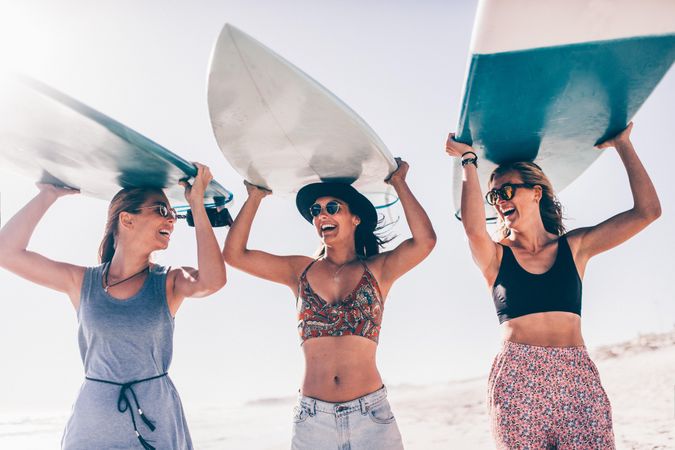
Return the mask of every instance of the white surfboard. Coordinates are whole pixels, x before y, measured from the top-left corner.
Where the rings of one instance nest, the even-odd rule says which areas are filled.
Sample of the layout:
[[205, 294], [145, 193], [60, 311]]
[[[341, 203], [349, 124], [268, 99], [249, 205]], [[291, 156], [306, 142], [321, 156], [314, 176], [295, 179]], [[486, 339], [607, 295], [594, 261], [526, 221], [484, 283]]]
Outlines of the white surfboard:
[[339, 180], [350, 182], [378, 206], [390, 204], [395, 197], [391, 188], [382, 181], [396, 169], [396, 163], [384, 144], [370, 127], [350, 108], [312, 78], [265, 46], [227, 23], [222, 30], [211, 56], [208, 84], [208, 103], [211, 120], [217, 142], [225, 157], [237, 172], [250, 182], [270, 189], [279, 194], [294, 193], [306, 184], [321, 181]]
[[[498, 164], [515, 160], [536, 161], [550, 178], [556, 191], [562, 190], [589, 167], [601, 153], [593, 146], [623, 130], [675, 61], [675, 0], [480, 0], [475, 21], [457, 135], [458, 140], [473, 145], [480, 157], [479, 172], [482, 188], [486, 190], [489, 175]], [[460, 209], [462, 171], [458, 161], [454, 168], [453, 191], [456, 209]], [[494, 218], [494, 210], [488, 206], [488, 218]]]

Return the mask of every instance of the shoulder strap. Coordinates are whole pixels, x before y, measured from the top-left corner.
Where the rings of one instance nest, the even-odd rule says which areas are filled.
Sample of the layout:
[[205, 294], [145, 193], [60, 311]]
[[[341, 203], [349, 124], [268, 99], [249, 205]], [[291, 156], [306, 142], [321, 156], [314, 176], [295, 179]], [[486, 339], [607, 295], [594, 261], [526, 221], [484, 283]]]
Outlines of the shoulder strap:
[[84, 274], [81, 288], [80, 293], [80, 307], [83, 303], [87, 302], [92, 293], [92, 289], [98, 278], [97, 274], [102, 272], [103, 265], [99, 265], [101, 266], [89, 267], [86, 268]]
[[499, 268], [498, 277], [502, 274], [509, 274], [515, 270], [519, 265], [516, 260], [512, 250], [509, 246], [498, 243], [503, 249], [501, 262]]
[[168, 300], [166, 287], [167, 279], [168, 274], [171, 269], [171, 266], [164, 266], [152, 263], [148, 271], [148, 276], [152, 278], [151, 283], [152, 281], [155, 293], [157, 293], [158, 300], [163, 302], [166, 304]]
[[501, 244], [497, 243], [503, 248], [502, 263], [507, 254], [508, 256], [508, 257], [513, 259], [514, 257], [512, 249], [508, 246]]
[[298, 280], [298, 294], [299, 296], [302, 292], [302, 285], [307, 282], [306, 275], [308, 271], [318, 260], [318, 258], [313, 260], [306, 266], [306, 267], [301, 274]]
[[574, 264], [574, 261], [571, 249], [568, 242], [566, 233], [565, 235], [560, 236], [558, 240], [558, 246], [559, 244], [558, 253], [558, 258], [563, 256]]
[[306, 275], [308, 271], [318, 260], [319, 259], [314, 259], [309, 263], [303, 271], [300, 277], [300, 279], [306, 279]]

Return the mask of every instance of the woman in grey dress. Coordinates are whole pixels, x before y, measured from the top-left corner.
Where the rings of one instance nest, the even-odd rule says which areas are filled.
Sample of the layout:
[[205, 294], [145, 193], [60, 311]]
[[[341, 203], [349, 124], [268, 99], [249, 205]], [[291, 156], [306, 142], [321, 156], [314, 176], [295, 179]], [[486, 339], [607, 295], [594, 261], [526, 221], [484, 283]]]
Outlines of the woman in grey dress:
[[85, 379], [62, 438], [62, 448], [69, 450], [114, 449], [193, 449], [179, 396], [167, 373], [171, 360], [175, 314], [186, 297], [205, 297], [219, 289], [226, 283], [226, 274], [220, 251], [203, 204], [204, 191], [212, 177], [207, 167], [198, 164], [198, 173], [191, 187], [185, 182], [185, 196], [193, 212], [198, 250], [198, 269], [188, 267], [166, 268], [152, 263], [150, 257], [153, 252], [167, 248], [177, 215], [160, 189], [123, 189], [111, 200], [104, 238], [100, 248], [100, 265], [88, 268], [51, 260], [27, 249], [32, 233], [45, 212], [59, 197], [78, 192], [44, 184], [37, 185], [41, 191], [0, 230], [0, 266], [30, 281], [67, 294], [77, 312], [79, 346], [85, 370]]

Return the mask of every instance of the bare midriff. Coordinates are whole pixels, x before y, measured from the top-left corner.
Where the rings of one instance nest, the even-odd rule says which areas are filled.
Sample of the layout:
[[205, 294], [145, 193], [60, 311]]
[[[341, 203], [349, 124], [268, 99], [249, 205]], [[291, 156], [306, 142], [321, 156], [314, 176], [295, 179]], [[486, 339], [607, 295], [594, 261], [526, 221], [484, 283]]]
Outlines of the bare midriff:
[[524, 315], [504, 322], [501, 326], [504, 340], [522, 344], [547, 347], [568, 347], [583, 346], [584, 342], [581, 333], [581, 319], [578, 314], [556, 311]]
[[372, 340], [359, 336], [347, 336], [333, 337], [329, 336], [307, 339], [302, 346], [305, 358], [305, 372], [301, 391], [303, 395], [328, 402], [336, 403], [350, 401], [380, 389], [383, 385], [382, 380], [376, 366], [376, 356], [377, 344]]

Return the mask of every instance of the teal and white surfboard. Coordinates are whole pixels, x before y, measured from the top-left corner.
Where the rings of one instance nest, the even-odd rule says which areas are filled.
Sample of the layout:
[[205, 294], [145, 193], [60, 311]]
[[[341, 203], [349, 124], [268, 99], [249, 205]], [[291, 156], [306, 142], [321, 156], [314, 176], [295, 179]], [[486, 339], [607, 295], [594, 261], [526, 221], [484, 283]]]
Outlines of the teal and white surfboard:
[[[197, 170], [193, 164], [117, 121], [42, 83], [27, 77], [2, 74], [0, 78], [0, 168], [24, 175], [33, 180], [80, 189], [82, 193], [97, 198], [110, 200], [117, 191], [124, 187], [148, 187], [164, 189], [168, 197], [177, 209], [187, 210], [183, 187], [178, 184], [180, 180], [196, 176]], [[216, 209], [231, 201], [233, 194], [215, 180], [210, 183], [205, 194], [205, 204]]]
[[[473, 145], [480, 157], [479, 168], [482, 189], [486, 189], [489, 175], [496, 165], [513, 160], [534, 160], [547, 173], [557, 191], [562, 190], [581, 174], [601, 153], [593, 147], [624, 128], [672, 65], [675, 58], [675, 0], [481, 0], [476, 15], [457, 134], [459, 141]], [[460, 209], [461, 169], [458, 162], [454, 168], [454, 196], [456, 211]], [[489, 207], [489, 218], [494, 218], [494, 211]]]

